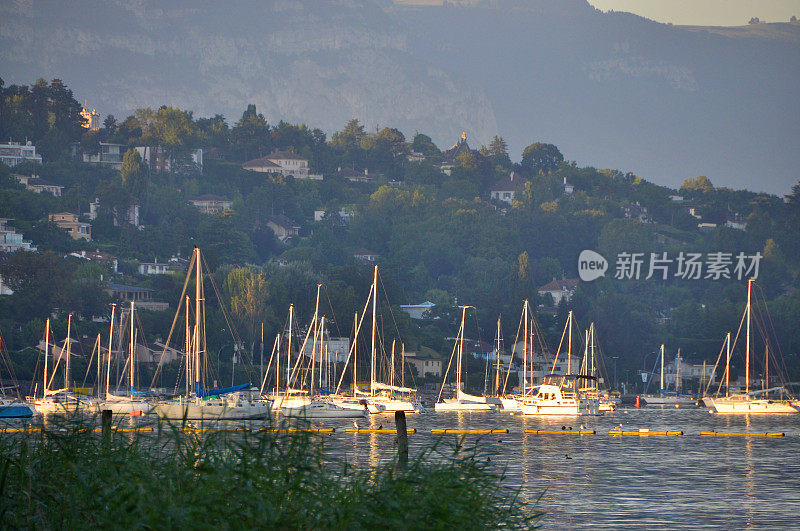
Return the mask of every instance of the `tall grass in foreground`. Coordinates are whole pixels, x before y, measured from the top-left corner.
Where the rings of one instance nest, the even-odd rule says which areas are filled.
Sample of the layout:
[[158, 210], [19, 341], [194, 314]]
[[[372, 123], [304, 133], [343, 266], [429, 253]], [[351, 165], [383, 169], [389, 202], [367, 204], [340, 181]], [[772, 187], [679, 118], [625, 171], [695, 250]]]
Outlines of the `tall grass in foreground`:
[[503, 476], [490, 471], [485, 460], [472, 451], [451, 448], [446, 454], [434, 446], [402, 469], [394, 462], [372, 468], [353, 468], [325, 453], [323, 438], [311, 433], [187, 433], [172, 427], [149, 434], [116, 433], [108, 440], [73, 423], [60, 429], [49, 429], [37, 434], [0, 434], [0, 525], [5, 528], [251, 528], [255, 527], [300, 529], [433, 528], [483, 529], [496, 527], [531, 528], [540, 516], [503, 485]]

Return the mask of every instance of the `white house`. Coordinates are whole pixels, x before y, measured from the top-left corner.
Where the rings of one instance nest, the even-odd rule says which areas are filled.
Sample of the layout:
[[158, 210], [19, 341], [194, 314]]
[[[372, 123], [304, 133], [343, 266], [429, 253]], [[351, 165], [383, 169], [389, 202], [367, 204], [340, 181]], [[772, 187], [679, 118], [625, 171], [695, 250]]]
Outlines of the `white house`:
[[375, 263], [381, 256], [377, 253], [369, 250], [362, 247], [356, 250], [353, 254], [354, 258], [359, 261], [369, 263]]
[[190, 203], [202, 212], [208, 214], [215, 214], [230, 210], [232, 206], [232, 200], [219, 196], [211, 194], [206, 194], [189, 200]]
[[158, 275], [171, 273], [173, 269], [172, 264], [163, 262], [159, 263], [156, 258], [153, 263], [143, 262], [139, 263], [138, 268], [139, 274], [146, 275]]
[[266, 156], [251, 160], [242, 164], [242, 168], [251, 171], [263, 173], [275, 173], [284, 176], [291, 176], [297, 179], [321, 180], [323, 176], [316, 174], [311, 174], [309, 171], [308, 159], [287, 151], [276, 151]]
[[13, 174], [11, 175], [27, 188], [26, 189], [35, 193], [40, 193], [44, 192], [51, 193], [54, 197], [59, 197], [62, 195], [62, 191], [64, 187], [40, 178], [34, 175], [29, 176], [17, 174]]
[[418, 356], [412, 352], [406, 352], [405, 361], [411, 366], [415, 367], [419, 377], [424, 377], [428, 376], [437, 377], [442, 377], [443, 360], [437, 358]]
[[15, 142], [10, 142], [0, 144], [0, 161], [10, 167], [13, 167], [24, 162], [32, 162], [42, 164], [42, 160], [41, 155], [36, 155], [36, 148], [29, 140], [25, 143]]
[[86, 153], [83, 154], [83, 162], [88, 163], [104, 165], [109, 166], [119, 171], [122, 165], [124, 154], [126, 150], [124, 145], [113, 143], [99, 142], [100, 148], [99, 152], [94, 154]]
[[22, 233], [17, 233], [15, 229], [7, 225], [7, 222], [11, 219], [0, 218], [0, 251], [5, 252], [14, 252], [20, 250], [32, 252], [38, 250], [30, 241], [24, 240]]
[[429, 318], [429, 313], [436, 305], [430, 301], [426, 301], [420, 304], [408, 305], [400, 305], [400, 309], [405, 312], [409, 314], [410, 318], [420, 320]]
[[510, 205], [516, 199], [520, 199], [522, 192], [524, 192], [527, 181], [520, 175], [512, 171], [508, 176], [495, 183], [490, 192], [491, 199], [499, 201]]
[[552, 297], [555, 305], [558, 305], [562, 299], [569, 301], [573, 295], [579, 282], [579, 279], [569, 279], [565, 278], [559, 279], [554, 278], [552, 281], [538, 288], [538, 292], [541, 297], [549, 293]]

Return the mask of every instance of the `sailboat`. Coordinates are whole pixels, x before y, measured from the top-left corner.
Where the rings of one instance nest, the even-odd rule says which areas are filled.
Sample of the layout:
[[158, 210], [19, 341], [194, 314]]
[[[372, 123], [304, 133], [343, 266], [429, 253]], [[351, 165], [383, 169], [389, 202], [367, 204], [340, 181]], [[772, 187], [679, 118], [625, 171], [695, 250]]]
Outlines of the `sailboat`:
[[[497, 409], [495, 405], [487, 403], [486, 397], [481, 397], [469, 394], [463, 391], [462, 376], [463, 343], [464, 339], [465, 319], [467, 308], [474, 308], [470, 306], [463, 306], [461, 323], [456, 342], [454, 346], [445, 376], [434, 409], [437, 412], [462, 411], [489, 411]], [[456, 360], [456, 387], [455, 397], [451, 398], [442, 399], [442, 395], [446, 386], [447, 376], [454, 357]]]
[[[72, 315], [68, 314], [67, 337], [58, 357], [55, 361], [49, 381], [48, 377], [48, 370], [50, 338], [50, 319], [46, 320], [43, 380], [43, 397], [33, 399], [36, 411], [42, 414], [61, 413], [94, 413], [98, 411], [97, 403], [87, 398], [76, 395], [69, 391], [70, 386], [71, 330]], [[49, 389], [61, 359], [65, 355], [64, 388], [54, 390]]]
[[[570, 310], [559, 348], [556, 352], [560, 352], [566, 333], [568, 342], [568, 358], [567, 373], [562, 375], [552, 373], [546, 376], [543, 384], [536, 386], [520, 400], [520, 408], [523, 414], [541, 416], [569, 416], [600, 415], [599, 400], [593, 393], [581, 392], [581, 382], [597, 379], [591, 375], [581, 374], [571, 374], [572, 342], [573, 312]], [[557, 355], [553, 365], [554, 371], [558, 359]]]
[[[795, 414], [800, 412], [800, 403], [783, 398], [784, 386], [779, 386], [770, 388], [768, 378], [770, 361], [769, 352], [769, 342], [765, 337], [766, 350], [763, 383], [762, 389], [750, 390], [751, 355], [752, 287], [755, 279], [748, 279], [747, 302], [744, 318], [746, 322], [745, 367], [745, 387], [743, 393], [731, 394], [729, 386], [730, 362], [732, 348], [729, 333], [726, 339], [726, 363], [725, 374], [726, 392], [725, 396], [707, 396], [703, 398], [703, 402], [712, 412], [720, 414]], [[772, 399], [770, 395], [780, 391], [781, 398]]]
[[602, 358], [598, 353], [598, 348], [596, 342], [594, 321], [592, 322], [588, 330], [585, 331], [585, 346], [583, 359], [581, 365], [580, 373], [594, 378], [586, 381], [586, 387], [581, 388], [581, 392], [585, 393], [587, 397], [596, 398], [599, 402], [599, 409], [603, 412], [612, 412], [616, 410], [621, 403], [621, 401], [618, 397], [614, 396], [606, 389], [601, 389], [600, 384], [604, 381], [601, 377], [601, 372]]
[[[407, 413], [420, 413], [421, 405], [416, 396], [417, 389], [408, 387], [394, 385], [394, 368], [390, 369], [389, 383], [379, 381], [377, 371], [377, 302], [378, 280], [378, 265], [374, 269], [373, 281], [370, 292], [372, 308], [372, 320], [370, 358], [370, 384], [368, 393], [361, 393], [358, 389], [357, 383], [355, 339], [348, 355], [348, 361], [352, 355], [354, 368], [353, 396], [346, 397], [338, 394], [344, 375], [344, 371], [337, 387], [337, 393], [329, 398], [331, 402], [346, 408], [356, 408], [363, 409], [365, 406], [370, 413], [393, 413], [397, 411], [403, 411]], [[357, 325], [355, 335], [357, 339], [366, 310], [365, 305], [365, 311]], [[368, 298], [367, 305], [371, 302]]]
[[19, 387], [14, 376], [12, 367], [7, 356], [3, 352], [5, 345], [0, 336], [0, 357], [2, 357], [3, 364], [7, 367], [10, 376], [15, 385], [8, 387], [0, 387], [0, 419], [17, 418], [29, 418], [33, 416], [33, 409], [25, 402], [21, 401], [21, 396], [17, 399], [11, 398], [6, 395], [6, 391], [13, 389], [19, 392]]
[[[308, 364], [308, 389], [291, 389], [292, 381], [290, 368], [291, 360], [291, 340], [293, 307], [290, 305], [289, 328], [289, 349], [287, 353], [287, 377], [286, 392], [282, 395], [276, 390], [274, 397], [282, 415], [289, 417], [307, 418], [360, 418], [366, 416], [367, 412], [364, 408], [355, 408], [345, 407], [331, 402], [316, 394], [322, 385], [323, 367], [323, 350], [325, 317], [319, 318], [319, 305], [321, 284], [318, 284], [314, 316], [298, 356], [296, 367], [306, 358], [305, 354], [308, 341], [312, 331], [311, 344], [311, 355]], [[275, 346], [280, 345], [278, 339]], [[276, 385], [278, 381], [276, 370]], [[281, 365], [277, 363], [276, 369]]]
[[[513, 412], [521, 411], [520, 404], [520, 400], [531, 387], [533, 367], [533, 336], [534, 322], [528, 299], [524, 299], [523, 303], [522, 322], [521, 329], [523, 336], [523, 367], [520, 387], [522, 391], [522, 395], [510, 394], [506, 392], [507, 383], [510, 372], [507, 372], [503, 388], [503, 392], [500, 400], [503, 410]], [[520, 329], [518, 328], [517, 340], [518, 338]]]
[[202, 261], [199, 248], [195, 247], [188, 274], [190, 279], [193, 267], [196, 273], [195, 282], [195, 321], [190, 342], [190, 350], [187, 354], [187, 371], [193, 379], [194, 387], [193, 392], [175, 399], [160, 401], [155, 404], [153, 410], [161, 419], [174, 420], [231, 420], [267, 418], [270, 412], [269, 402], [251, 400], [248, 393], [241, 392], [250, 388], [250, 383], [218, 389], [204, 389], [201, 376], [203, 366], [202, 359], [207, 353], [205, 341], [205, 311], [203, 307], [205, 299], [203, 291]]
[[128, 385], [129, 391], [128, 395], [118, 395], [111, 393], [109, 388], [110, 380], [112, 344], [114, 325], [114, 316], [116, 305], [112, 305], [112, 313], [110, 322], [109, 343], [107, 360], [105, 400], [100, 405], [100, 410], [110, 410], [114, 414], [128, 414], [134, 416], [146, 414], [152, 410], [152, 405], [143, 398], [143, 394], [135, 389], [135, 335], [134, 301], [130, 302], [130, 337], [129, 354], [127, 366], [129, 379]]
[[665, 384], [665, 374], [664, 369], [665, 365], [665, 345], [661, 343], [660, 352], [660, 390], [658, 395], [645, 395], [642, 397], [647, 405], [665, 405], [669, 406], [678, 405], [694, 405], [696, 402], [691, 394], [681, 393], [678, 388], [680, 380], [680, 367], [681, 363], [680, 350], [675, 362], [676, 372], [676, 389], [672, 391], [667, 390]]

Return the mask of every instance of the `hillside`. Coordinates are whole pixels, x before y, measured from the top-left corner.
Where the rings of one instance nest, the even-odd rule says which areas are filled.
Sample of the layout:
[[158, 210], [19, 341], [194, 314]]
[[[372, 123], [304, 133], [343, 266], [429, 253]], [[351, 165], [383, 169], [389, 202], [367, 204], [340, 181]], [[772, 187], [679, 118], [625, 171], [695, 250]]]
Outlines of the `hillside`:
[[232, 5], [196, 1], [189, 7], [170, 7], [154, 1], [97, 3], [84, 0], [68, 4], [35, 1], [0, 5], [0, 60], [5, 83], [27, 83], [39, 76], [62, 79], [105, 115], [125, 116], [135, 108], [164, 104], [193, 109], [198, 117], [221, 113], [231, 120], [254, 102], [270, 121], [309, 122], [331, 133], [355, 116], [371, 130], [391, 124], [409, 136], [423, 130], [442, 146], [464, 130], [478, 145], [501, 133], [515, 156], [534, 139], [557, 144], [570, 161], [636, 172], [658, 183], [678, 186], [685, 178], [703, 174], [722, 186], [757, 188], [784, 195], [793, 183], [800, 158], [796, 146], [800, 133], [800, 88], [799, 25], [765, 24], [747, 30], [673, 27], [622, 13], [601, 13], [581, 0], [509, 0], [441, 6], [359, 0], [239, 2]]

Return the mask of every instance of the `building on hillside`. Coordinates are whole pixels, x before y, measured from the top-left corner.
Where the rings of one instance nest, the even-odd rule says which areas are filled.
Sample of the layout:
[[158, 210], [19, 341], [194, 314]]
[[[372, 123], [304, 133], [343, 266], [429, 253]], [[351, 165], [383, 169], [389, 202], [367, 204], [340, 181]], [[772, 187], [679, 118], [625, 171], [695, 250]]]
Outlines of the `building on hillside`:
[[406, 154], [406, 159], [410, 162], [423, 162], [426, 158], [424, 154], [422, 153], [417, 152], [413, 151], [411, 151]]
[[290, 239], [298, 235], [301, 228], [301, 226], [286, 216], [281, 214], [268, 216], [267, 225], [281, 242], [285, 243]]
[[86, 101], [80, 113], [85, 122], [82, 126], [90, 131], [99, 131], [101, 124], [100, 120], [101, 114], [95, 109], [89, 110], [86, 106]]
[[713, 364], [687, 364], [679, 354], [677, 357], [665, 364], [664, 375], [665, 385], [668, 389], [679, 390], [687, 389], [687, 383], [689, 387], [695, 387], [695, 384], [704, 383], [702, 384], [713, 383], [717, 380]]
[[365, 263], [375, 263], [379, 260], [380, 256], [378, 253], [369, 250], [362, 247], [354, 251], [353, 255], [356, 260]]
[[242, 168], [246, 170], [263, 173], [272, 173], [279, 174], [286, 177], [290, 176], [296, 179], [322, 180], [322, 175], [312, 174], [309, 171], [309, 163], [308, 159], [287, 151], [274, 151], [269, 155], [248, 161], [242, 164]]
[[712, 222], [702, 222], [697, 225], [699, 231], [702, 232], [712, 232], [717, 228], [717, 224]]
[[136, 308], [144, 309], [154, 311], [164, 311], [169, 308], [169, 304], [165, 302], [153, 301], [153, 289], [134, 286], [129, 286], [110, 282], [107, 287], [107, 290], [111, 296], [119, 302], [126, 303], [134, 302]]
[[563, 278], [559, 279], [553, 278], [552, 281], [538, 288], [538, 295], [543, 296], [549, 293], [552, 297], [555, 305], [558, 305], [562, 299], [568, 302], [572, 297], [579, 283], [578, 279]]
[[56, 197], [60, 197], [62, 195], [62, 191], [64, 187], [40, 178], [34, 174], [29, 176], [18, 174], [11, 174], [14, 178], [26, 187], [26, 189], [35, 193], [39, 193], [46, 192], [51, 194]]
[[172, 273], [174, 269], [172, 264], [168, 262], [163, 262], [159, 263], [156, 258], [153, 263], [145, 262], [140, 262], [138, 265], [138, 272], [142, 275], [159, 275]]
[[564, 177], [562, 186], [563, 190], [566, 195], [572, 195], [574, 191], [574, 187], [572, 184], [568, 183], [566, 177]]
[[118, 273], [118, 258], [115, 256], [97, 249], [96, 251], [87, 251], [83, 250], [70, 253], [68, 256], [84, 259], [90, 261], [94, 261], [107, 264], [112, 268], [113, 273]]
[[736, 213], [732, 213], [727, 216], [725, 226], [733, 229], [742, 231], [746, 230], [747, 226], [747, 222], [740, 214]]
[[[120, 226], [121, 223], [127, 223], [135, 227], [140, 228], [140, 207], [137, 203], [129, 206], [123, 220], [119, 215], [116, 208], [112, 209], [113, 221], [114, 226]], [[89, 203], [89, 212], [82, 214], [91, 221], [96, 220], [100, 210], [100, 199], [96, 197], [94, 201]]]
[[13, 295], [14, 291], [4, 283], [2, 276], [0, 276], [0, 295]]
[[341, 207], [338, 211], [331, 209], [326, 209], [322, 208], [315, 210], [314, 215], [314, 220], [318, 222], [323, 220], [326, 214], [338, 215], [339, 218], [345, 222], [349, 222], [355, 215], [355, 208], [351, 207]]
[[640, 223], [648, 224], [653, 223], [653, 219], [649, 214], [647, 208], [643, 206], [637, 201], [636, 202], [623, 205], [622, 210], [625, 218], [634, 220]]
[[33, 162], [38, 164], [42, 164], [42, 157], [36, 154], [36, 147], [29, 141], [23, 143], [10, 141], [7, 143], [0, 143], [0, 161], [10, 167], [13, 167], [24, 162]]
[[0, 218], [0, 251], [5, 252], [15, 252], [19, 250], [33, 252], [38, 249], [30, 241], [24, 240], [23, 235], [7, 224], [12, 219]]
[[210, 194], [206, 194], [189, 200], [195, 207], [203, 213], [210, 214], [218, 214], [218, 213], [231, 210], [232, 204], [232, 200], [219, 196]]
[[520, 200], [528, 181], [517, 173], [512, 171], [509, 175], [494, 184], [490, 191], [490, 195], [491, 199], [505, 203], [510, 205], [515, 199]]
[[[162, 146], [141, 146], [135, 148], [143, 160], [148, 166], [151, 171], [157, 173], [167, 173], [174, 170], [175, 163], [172, 158]], [[198, 171], [202, 172], [203, 168], [203, 148], [197, 148], [189, 153], [189, 158], [186, 162], [191, 163]]]
[[670, 195], [669, 198], [672, 202], [677, 202], [679, 203], [684, 201], [684, 197], [680, 195], [678, 195], [672, 194], [674, 195]]
[[418, 377], [424, 378], [428, 376], [438, 378], [442, 377], [443, 359], [434, 358], [429, 356], [420, 356], [413, 352], [406, 352], [405, 356], [405, 360], [407, 364], [415, 368]]
[[411, 305], [400, 305], [400, 309], [408, 314], [411, 319], [421, 320], [430, 318], [430, 312], [436, 305], [428, 300], [422, 303]]
[[96, 153], [83, 153], [82, 158], [84, 163], [96, 164], [108, 166], [120, 171], [123, 160], [126, 147], [122, 144], [103, 142], [99, 142], [99, 151]]
[[91, 241], [91, 224], [89, 223], [79, 221], [78, 216], [79, 215], [68, 212], [49, 214], [49, 221], [55, 222], [58, 227], [66, 231], [74, 240], [81, 239]]
[[457, 164], [457, 159], [460, 155], [470, 153], [481, 163], [485, 161], [486, 159], [479, 151], [471, 149], [467, 142], [467, 136], [465, 132], [462, 132], [460, 139], [450, 148], [442, 153], [442, 160], [436, 165], [441, 172], [447, 175], [451, 175], [453, 170]]
[[358, 171], [351, 167], [350, 168], [346, 167], [345, 168], [339, 167], [337, 170], [337, 177], [353, 182], [358, 182], [367, 183], [372, 182], [376, 179], [376, 174], [371, 174], [367, 168], [362, 171]]

